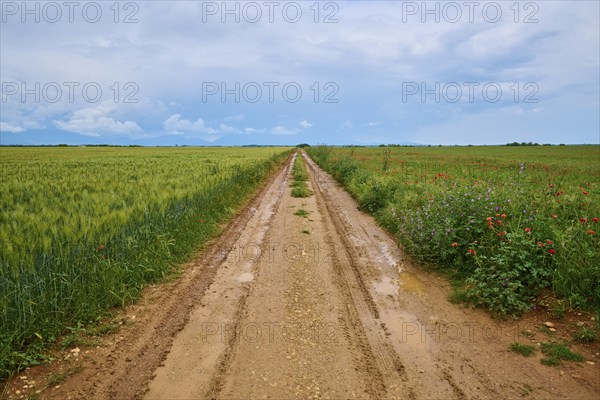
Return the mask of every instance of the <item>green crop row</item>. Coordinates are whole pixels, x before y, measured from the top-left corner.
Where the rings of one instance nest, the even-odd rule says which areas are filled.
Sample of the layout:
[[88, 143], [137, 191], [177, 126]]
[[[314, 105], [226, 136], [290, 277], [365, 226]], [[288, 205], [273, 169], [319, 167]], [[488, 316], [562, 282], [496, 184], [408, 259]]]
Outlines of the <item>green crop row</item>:
[[39, 350], [65, 332], [65, 328], [93, 322], [109, 308], [132, 302], [145, 285], [173, 273], [174, 267], [200, 249], [206, 241], [217, 234], [221, 223], [232, 216], [289, 154], [289, 149], [258, 148], [248, 149], [218, 148], [155, 149], [151, 148], [1, 148], [0, 217], [0, 377], [38, 361]]

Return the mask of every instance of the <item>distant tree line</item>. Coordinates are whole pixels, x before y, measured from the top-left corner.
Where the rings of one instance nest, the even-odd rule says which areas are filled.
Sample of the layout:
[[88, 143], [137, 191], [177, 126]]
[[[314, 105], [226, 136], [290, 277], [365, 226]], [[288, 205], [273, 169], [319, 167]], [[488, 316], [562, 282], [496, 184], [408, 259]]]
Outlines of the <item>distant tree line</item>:
[[[517, 142], [507, 143], [506, 146], [540, 146], [540, 144], [535, 142], [530, 142]], [[552, 146], [552, 144], [543, 144], [543, 146]], [[559, 146], [565, 146], [565, 144], [559, 144]]]

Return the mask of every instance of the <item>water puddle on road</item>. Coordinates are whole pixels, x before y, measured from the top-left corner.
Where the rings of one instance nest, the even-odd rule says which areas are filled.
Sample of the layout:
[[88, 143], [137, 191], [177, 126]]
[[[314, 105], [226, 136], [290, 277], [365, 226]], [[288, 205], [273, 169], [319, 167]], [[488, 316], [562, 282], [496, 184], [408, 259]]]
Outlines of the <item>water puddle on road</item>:
[[399, 288], [398, 283], [394, 280], [388, 277], [383, 277], [382, 280], [373, 281], [373, 285], [376, 292], [382, 295], [387, 296], [393, 296], [397, 295]]
[[422, 281], [417, 277], [413, 274], [404, 270], [399, 273], [400, 289], [411, 292], [419, 294], [423, 294], [426, 292], [426, 288]]
[[422, 294], [426, 293], [426, 287], [420, 279], [413, 274], [402, 269], [398, 274], [398, 280], [388, 277], [383, 277], [379, 280], [374, 280], [372, 284], [377, 293], [386, 296], [396, 296], [400, 290], [406, 291], [418, 294]]

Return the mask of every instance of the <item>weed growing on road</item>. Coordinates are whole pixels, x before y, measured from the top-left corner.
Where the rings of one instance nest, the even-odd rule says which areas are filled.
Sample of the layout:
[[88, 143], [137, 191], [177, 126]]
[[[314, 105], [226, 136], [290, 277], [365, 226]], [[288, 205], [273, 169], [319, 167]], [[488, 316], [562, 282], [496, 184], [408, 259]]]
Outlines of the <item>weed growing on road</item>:
[[542, 342], [541, 345], [542, 353], [546, 355], [546, 358], [541, 359], [541, 362], [546, 365], [550, 365], [555, 366], [560, 364], [560, 360], [581, 362], [584, 361], [584, 357], [580, 354], [574, 352], [569, 349], [564, 343], [552, 342]]
[[510, 346], [511, 350], [520, 354], [526, 357], [532, 356], [535, 352], [535, 347], [531, 345], [528, 345], [517, 342], [513, 342]]
[[69, 367], [65, 369], [58, 372], [52, 374], [49, 378], [47, 382], [47, 387], [55, 386], [60, 384], [67, 380], [68, 378], [82, 371], [83, 369], [81, 362], [77, 364]]
[[297, 198], [305, 198], [311, 196], [313, 193], [309, 190], [306, 182], [309, 178], [304, 162], [302, 158], [301, 153], [297, 153], [296, 159], [295, 159], [293, 167], [293, 181], [291, 185], [292, 189], [291, 196]]
[[598, 337], [598, 330], [594, 328], [587, 326], [583, 326], [576, 332], [572, 335], [575, 340], [581, 343], [590, 343], [595, 341]]
[[309, 214], [306, 210], [302, 209], [300, 209], [294, 213], [294, 215], [299, 216], [304, 218], [308, 218], [307, 217]]

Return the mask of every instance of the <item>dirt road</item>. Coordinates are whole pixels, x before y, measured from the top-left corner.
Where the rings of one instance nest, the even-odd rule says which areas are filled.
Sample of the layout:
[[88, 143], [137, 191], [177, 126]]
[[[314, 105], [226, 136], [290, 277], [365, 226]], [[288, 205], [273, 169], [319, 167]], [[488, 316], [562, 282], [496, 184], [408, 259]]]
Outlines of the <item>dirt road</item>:
[[554, 368], [541, 365], [538, 358], [525, 358], [508, 350], [509, 343], [522, 339], [523, 324], [493, 321], [486, 313], [449, 303], [447, 282], [410, 267], [392, 240], [374, 222], [371, 217], [358, 211], [353, 199], [309, 159], [304, 156], [309, 167], [311, 198], [294, 198], [290, 196], [291, 160], [208, 250], [188, 266], [180, 279], [149, 291], [141, 303], [128, 309], [125, 327], [114, 341], [90, 353], [85, 369], [58, 387], [41, 393], [44, 398], [142, 398], [146, 399], [349, 398], [450, 399], [483, 398], [597, 398], [599, 363]]

